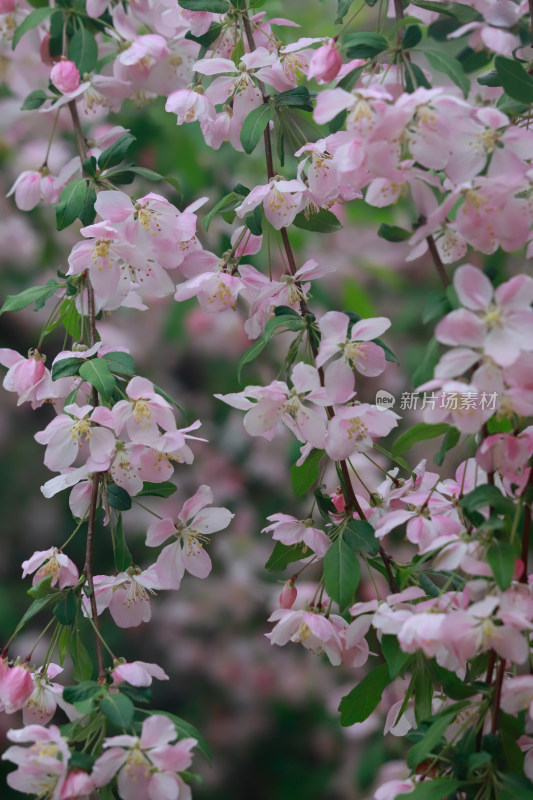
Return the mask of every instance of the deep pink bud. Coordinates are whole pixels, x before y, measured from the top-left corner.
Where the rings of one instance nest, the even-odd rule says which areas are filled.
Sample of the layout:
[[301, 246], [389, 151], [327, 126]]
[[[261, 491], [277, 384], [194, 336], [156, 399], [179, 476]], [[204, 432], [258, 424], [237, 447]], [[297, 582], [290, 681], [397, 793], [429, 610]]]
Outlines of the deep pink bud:
[[280, 608], [288, 609], [292, 608], [297, 596], [297, 590], [292, 579], [290, 579], [285, 583], [281, 593], [279, 597]]
[[80, 86], [80, 78], [78, 70], [76, 66], [72, 61], [64, 60], [59, 62], [52, 68], [50, 76], [51, 81], [58, 90], [65, 94], [75, 91]]
[[0, 0], [0, 14], [7, 14], [11, 13], [15, 10], [16, 6], [16, 0]]
[[308, 79], [316, 78], [317, 82], [322, 84], [331, 82], [337, 75], [342, 65], [342, 58], [335, 44], [331, 40], [314, 52], [310, 61], [307, 75]]
[[34, 688], [32, 676], [27, 665], [16, 665], [3, 672], [0, 678], [0, 705], [7, 714], [12, 713], [22, 708], [32, 693]]
[[81, 770], [72, 770], [69, 774], [62, 788], [60, 796], [61, 800], [81, 800], [91, 795], [95, 787], [93, 781], [87, 773]]

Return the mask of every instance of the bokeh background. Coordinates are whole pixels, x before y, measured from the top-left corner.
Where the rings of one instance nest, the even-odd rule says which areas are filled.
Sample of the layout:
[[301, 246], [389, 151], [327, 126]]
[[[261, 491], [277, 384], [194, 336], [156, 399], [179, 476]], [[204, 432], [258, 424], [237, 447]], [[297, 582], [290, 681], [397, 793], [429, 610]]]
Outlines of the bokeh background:
[[[244, 309], [205, 316], [194, 301], [178, 304], [171, 299], [155, 301], [146, 313], [124, 311], [104, 316], [97, 327], [108, 342], [129, 346], [141, 373], [169, 391], [185, 409], [184, 425], [200, 417], [209, 444], [198, 444], [194, 466], [176, 469], [177, 495], [157, 503], [158, 513], [171, 513], [204, 482], [212, 486], [216, 505], [228, 506], [236, 515], [229, 529], [214, 535], [209, 551], [215, 565], [212, 575], [204, 582], [187, 575], [179, 591], [154, 598], [151, 624], [119, 632], [104, 613], [102, 627], [115, 653], [161, 664], [172, 678], [154, 687], [154, 704], [191, 721], [203, 732], [214, 754], [211, 768], [198, 756], [193, 767], [205, 780], [193, 790], [199, 800], [358, 800], [369, 796], [381, 769], [392, 773], [403, 752], [400, 740], [382, 735], [385, 713], [404, 691], [400, 680], [385, 695], [377, 713], [363, 724], [342, 730], [336, 710], [340, 699], [364, 673], [335, 667], [293, 643], [282, 649], [269, 645], [267, 621], [287, 574], [269, 573], [263, 568], [273, 547], [269, 536], [260, 532], [269, 513], [282, 512], [305, 517], [312, 501], [292, 498], [287, 472], [298, 456], [298, 447], [288, 434], [268, 443], [245, 435], [241, 415], [214, 399], [212, 394], [239, 391], [235, 363], [249, 344], [243, 329]], [[358, 382], [359, 399], [370, 401], [381, 387], [398, 397], [413, 388], [411, 376], [424, 357], [432, 326], [421, 324], [421, 310], [439, 283], [428, 258], [406, 263], [407, 245], [387, 243], [376, 234], [380, 222], [402, 225], [412, 220], [408, 204], [374, 210], [357, 200], [341, 211], [345, 228], [331, 237], [296, 230], [293, 239], [300, 266], [309, 256], [338, 268], [336, 274], [314, 286], [312, 304], [315, 310], [339, 309], [392, 317], [393, 327], [385, 338], [400, 360], [377, 379]], [[22, 99], [33, 89], [46, 85], [48, 69], [39, 62], [36, 37], [24, 37], [16, 61], [5, 41], [0, 58], [0, 75], [4, 80], [0, 96], [0, 298], [55, 276], [78, 237], [76, 225], [57, 234], [53, 209], [42, 205], [30, 213], [20, 212], [6, 194], [19, 172], [42, 164], [53, 115], [19, 111]], [[0, 529], [0, 641], [6, 641], [28, 604], [29, 579], [22, 583], [20, 563], [34, 551], [63, 543], [72, 528], [66, 493], [45, 501], [38, 487], [51, 476], [42, 464], [43, 449], [32, 438], [51, 419], [51, 408], [16, 407], [13, 394], [0, 391]], [[206, 148], [196, 124], [178, 127], [161, 100], [139, 106], [127, 101], [121, 112], [101, 121], [128, 127], [138, 138], [130, 153], [134, 161], [178, 180], [181, 191], [168, 184], [150, 185], [140, 180], [126, 189], [139, 197], [148, 191], [161, 192], [181, 209], [201, 195], [209, 196], [208, 210], [239, 181], [247, 185], [265, 182], [260, 147], [252, 158], [236, 153], [226, 143], [218, 153]], [[305, 35], [335, 35], [336, 2], [289, 1], [267, 3], [268, 14], [296, 19]], [[24, 353], [36, 343], [48, 311], [10, 313], [0, 317], [0, 345]], [[279, 336], [243, 374], [246, 384], [276, 379], [286, 342]], [[124, 517], [129, 546], [140, 565], [151, 557], [142, 545], [151, 514], [136, 505]], [[232, 227], [217, 216], [207, 234], [199, 227], [203, 245], [218, 253], [227, 249]], [[66, 112], [51, 151], [50, 166], [64, 162], [74, 151]], [[97, 538], [97, 572], [112, 571], [111, 547], [106, 531], [100, 527]], [[41, 631], [39, 616], [14, 643], [13, 652], [25, 656]], [[250, 263], [266, 269], [266, 253], [270, 250], [274, 273], [280, 266], [277, 237], [271, 231], [271, 242]], [[375, 487], [381, 479], [378, 471], [363, 459], [358, 464], [368, 486]], [[5, 731], [21, 722], [16, 716], [0, 718], [0, 750], [6, 749]], [[364, 10], [351, 30], [373, 28], [376, 11]], [[63, 344], [60, 333], [46, 341], [49, 364]], [[464, 448], [444, 462], [445, 476], [452, 475], [457, 461], [469, 454]], [[75, 538], [70, 552], [80, 566], [83, 562], [83, 536]], [[0, 764], [1, 798], [21, 797], [4, 787], [5, 763]], [[325, 474], [327, 491], [336, 491], [336, 474]], [[46, 651], [46, 638], [35, 652], [36, 664]], [[366, 575], [359, 591], [363, 600], [370, 590]], [[292, 29], [278, 29], [293, 40], [299, 33]], [[501, 266], [497, 253], [489, 265], [497, 271]]]

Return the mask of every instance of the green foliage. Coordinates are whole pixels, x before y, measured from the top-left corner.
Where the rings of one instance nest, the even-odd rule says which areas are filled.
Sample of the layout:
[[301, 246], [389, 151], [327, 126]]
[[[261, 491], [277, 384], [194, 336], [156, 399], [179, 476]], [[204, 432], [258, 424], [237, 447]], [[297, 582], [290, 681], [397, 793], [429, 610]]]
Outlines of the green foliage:
[[15, 49], [22, 36], [42, 23], [55, 13], [56, 8], [46, 6], [38, 8], [28, 14], [16, 29], [13, 36], [12, 44], [12, 48]]
[[515, 100], [528, 105], [533, 103], [533, 79], [523, 68], [520, 62], [501, 56], [496, 56], [495, 61], [495, 66], [496, 72], [506, 93]]
[[84, 361], [79, 369], [79, 375], [86, 381], [96, 388], [101, 397], [105, 399], [110, 399], [115, 387], [115, 379], [111, 373], [107, 361], [97, 357], [92, 359]]
[[432, 424], [426, 423], [420, 423], [415, 425], [397, 438], [392, 447], [392, 454], [397, 457], [408, 451], [414, 446], [420, 442], [440, 436], [447, 433], [452, 429], [452, 426], [446, 423], [436, 423]]
[[281, 571], [286, 568], [289, 564], [311, 556], [313, 552], [304, 543], [300, 543], [293, 545], [286, 545], [281, 542], [277, 541], [271, 554], [265, 566], [268, 571]]
[[265, 129], [271, 120], [273, 120], [275, 113], [273, 106], [269, 104], [265, 104], [252, 110], [245, 119], [240, 134], [240, 140], [245, 152], [249, 154], [253, 152], [259, 141]]
[[324, 557], [323, 563], [325, 588], [327, 593], [339, 606], [341, 613], [351, 604], [361, 577], [361, 568], [360, 563], [351, 546], [344, 538], [341, 532], [331, 544]]
[[391, 681], [387, 664], [381, 664], [370, 671], [351, 692], [342, 699], [339, 706], [341, 725], [347, 727], [367, 719], [380, 702], [384, 689]]
[[57, 290], [65, 286], [54, 279], [50, 279], [45, 286], [37, 286], [31, 287], [15, 295], [8, 295], [3, 305], [0, 310], [0, 315], [8, 311], [16, 311], [26, 307], [34, 303], [36, 304], [35, 310], [42, 308], [47, 299], [56, 294]]
[[320, 463], [325, 454], [325, 450], [313, 449], [302, 465], [300, 466], [293, 465], [291, 469], [291, 482], [293, 494], [298, 495], [302, 495], [306, 493], [318, 479], [320, 472]]
[[75, 220], [83, 212], [87, 190], [87, 182], [84, 178], [69, 182], [62, 191], [56, 209], [56, 226], [58, 231], [62, 230], [72, 224]]
[[343, 46], [346, 50], [346, 54], [349, 59], [364, 58], [372, 58], [389, 49], [390, 46], [387, 40], [382, 34], [371, 32], [357, 32], [346, 35], [343, 39]]
[[470, 89], [470, 82], [464, 71], [463, 67], [457, 59], [439, 50], [433, 50], [425, 49], [424, 54], [431, 67], [437, 71], [446, 74], [462, 91], [466, 99]]
[[295, 218], [293, 224], [297, 227], [302, 229], [319, 233], [324, 233], [329, 234], [341, 229], [342, 225], [336, 216], [332, 212], [325, 209], [320, 209], [314, 212], [310, 211], [303, 211], [298, 213]]

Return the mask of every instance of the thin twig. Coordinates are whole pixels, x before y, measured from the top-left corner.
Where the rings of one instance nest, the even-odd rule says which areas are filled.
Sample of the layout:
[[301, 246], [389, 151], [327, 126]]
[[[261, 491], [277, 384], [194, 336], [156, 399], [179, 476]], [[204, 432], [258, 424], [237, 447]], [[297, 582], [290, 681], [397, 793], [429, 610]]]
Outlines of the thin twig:
[[426, 239], [430, 253], [432, 257], [438, 274], [445, 289], [452, 284], [446, 272], [444, 266], [437, 249], [433, 236], [429, 235]]
[[498, 728], [498, 722], [502, 687], [505, 671], [506, 663], [505, 659], [502, 658], [499, 665], [495, 685], [494, 705], [491, 728], [491, 733], [495, 734]]

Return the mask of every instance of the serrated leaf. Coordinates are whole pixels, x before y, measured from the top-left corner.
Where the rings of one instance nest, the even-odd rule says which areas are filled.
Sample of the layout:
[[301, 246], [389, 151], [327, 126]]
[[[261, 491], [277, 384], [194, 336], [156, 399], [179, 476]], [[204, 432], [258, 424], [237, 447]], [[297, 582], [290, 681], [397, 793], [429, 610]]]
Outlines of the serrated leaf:
[[462, 91], [466, 98], [470, 89], [470, 82], [464, 71], [463, 67], [457, 59], [447, 54], [437, 50], [429, 50], [425, 49], [423, 53], [431, 67], [437, 71], [446, 74]]
[[167, 498], [173, 495], [177, 490], [177, 486], [173, 483], [169, 481], [166, 481], [161, 483], [147, 482], [143, 482], [143, 487], [136, 497], [147, 496], [151, 496]]
[[206, 11], [214, 13], [220, 13], [224, 14], [228, 12], [230, 7], [227, 0], [180, 0], [180, 6], [186, 9], [196, 11]]
[[265, 568], [270, 571], [282, 571], [291, 563], [307, 558], [312, 555], [312, 551], [304, 543], [300, 543], [293, 545], [286, 545], [278, 541], [275, 544], [274, 549], [267, 562]]
[[62, 230], [74, 222], [83, 210], [87, 189], [87, 184], [85, 179], [78, 179], [67, 184], [61, 193], [58, 204], [55, 209], [56, 213], [56, 226], [58, 231]]
[[496, 56], [495, 61], [495, 68], [502, 85], [506, 93], [512, 98], [520, 102], [528, 105], [533, 103], [533, 79], [530, 75], [526, 73], [521, 63], [513, 59], [507, 58], [503, 56]]
[[361, 576], [361, 568], [359, 560], [341, 533], [331, 544], [324, 557], [323, 563], [325, 588], [327, 593], [339, 606], [341, 613], [351, 604]]
[[390, 682], [389, 667], [385, 664], [381, 664], [370, 671], [351, 692], [342, 699], [339, 706], [341, 716], [340, 721], [342, 726], [347, 727], [367, 719], [380, 702], [384, 689]]
[[207, 232], [212, 221], [215, 215], [223, 211], [234, 211], [242, 202], [242, 195], [240, 195], [235, 192], [231, 192], [223, 197], [204, 218], [203, 221], [204, 228]]
[[102, 356], [106, 363], [111, 373], [126, 377], [131, 377], [135, 375], [135, 362], [132, 356], [128, 353], [117, 351], [113, 351]]
[[394, 443], [392, 447], [392, 454], [395, 456], [401, 455], [409, 450], [415, 445], [420, 442], [437, 437], [446, 433], [453, 427], [446, 423], [437, 423], [433, 424], [425, 423], [418, 423], [399, 437]]
[[73, 664], [73, 678], [77, 681], [83, 681], [91, 679], [93, 672], [93, 662], [80, 636], [78, 631], [74, 631], [70, 643], [70, 653]]
[[487, 559], [499, 588], [504, 591], [509, 588], [512, 581], [515, 569], [516, 553], [514, 547], [510, 543], [497, 541], [490, 545], [486, 554]]
[[134, 706], [132, 700], [123, 693], [108, 694], [108, 695], [102, 699], [99, 706], [101, 711], [109, 723], [116, 728], [122, 730], [127, 730], [133, 721], [134, 711]]
[[381, 222], [378, 229], [378, 235], [379, 237], [391, 242], [399, 242], [407, 240], [412, 236], [411, 232], [400, 227]]
[[106, 688], [102, 684], [92, 680], [85, 680], [74, 686], [68, 686], [63, 689], [63, 699], [67, 702], [72, 704], [85, 701], [99, 696], [103, 696], [106, 692]]
[[45, 101], [47, 100], [48, 96], [43, 90], [35, 90], [28, 94], [23, 103], [20, 110], [34, 110], [42, 106]]
[[86, 361], [80, 366], [79, 375], [86, 381], [96, 388], [99, 394], [105, 399], [109, 399], [113, 393], [115, 386], [115, 377], [111, 374], [107, 362], [102, 358], [93, 358]]
[[241, 130], [240, 139], [242, 145], [245, 152], [249, 154], [253, 152], [269, 122], [274, 118], [275, 113], [273, 107], [269, 104], [263, 104], [249, 113], [245, 119]]
[[343, 535], [349, 546], [355, 551], [363, 551], [373, 556], [378, 554], [380, 546], [380, 541], [375, 537], [375, 532], [371, 524], [365, 520], [351, 520], [347, 522]]
[[114, 553], [115, 567], [119, 573], [127, 570], [132, 565], [132, 557], [126, 541], [123, 529], [122, 514], [119, 514], [115, 531], [115, 549]]
[[78, 375], [79, 369], [83, 361], [81, 358], [69, 357], [60, 360], [53, 364], [51, 372], [52, 380], [57, 380], [64, 377], [68, 377]]
[[90, 33], [84, 25], [80, 24], [70, 41], [68, 51], [69, 59], [75, 63], [81, 76], [94, 70], [98, 60], [98, 47], [94, 35]]
[[115, 484], [110, 484], [106, 490], [106, 504], [119, 511], [125, 511], [130, 509], [132, 505], [132, 501], [130, 495], [121, 487]]
[[15, 49], [22, 36], [29, 31], [36, 27], [47, 19], [58, 10], [56, 7], [45, 7], [37, 8], [24, 18], [20, 25], [17, 27], [13, 36], [12, 45], [12, 49]]
[[326, 209], [321, 209], [316, 212], [312, 213], [308, 211], [303, 211], [298, 213], [295, 218], [293, 224], [297, 227], [302, 229], [319, 233], [332, 233], [341, 229], [342, 225], [334, 213]]
[[129, 148], [136, 139], [134, 135], [129, 132], [122, 136], [116, 141], [101, 153], [98, 159], [98, 165], [101, 170], [107, 170], [119, 164], [124, 158]]
[[347, 35], [343, 40], [343, 47], [347, 49], [347, 56], [352, 59], [359, 58], [372, 58], [382, 52], [388, 50], [390, 46], [387, 40], [383, 35], [373, 32], [358, 32]]
[[412, 657], [412, 655], [401, 650], [397, 637], [389, 634], [384, 634], [381, 640], [381, 647], [383, 655], [387, 663], [391, 680], [394, 680], [404, 669]]
[[53, 278], [44, 286], [37, 286], [31, 287], [15, 295], [8, 295], [5, 302], [0, 310], [0, 315], [8, 311], [15, 311], [24, 308], [33, 303], [40, 303], [41, 308], [46, 300], [53, 296], [62, 285]]
[[293, 465], [291, 468], [291, 481], [293, 494], [298, 495], [302, 495], [306, 493], [311, 486], [315, 483], [319, 476], [320, 470], [320, 463], [325, 453], [325, 450], [313, 449], [309, 455], [301, 466]]
[[69, 626], [74, 622], [76, 616], [77, 606], [77, 600], [75, 592], [70, 589], [56, 604], [53, 608], [53, 613], [56, 618], [62, 625]]
[[275, 96], [274, 103], [274, 107], [277, 108], [283, 106], [296, 107], [308, 111], [313, 111], [313, 106], [309, 91], [306, 87], [300, 86], [293, 89], [281, 93]]

